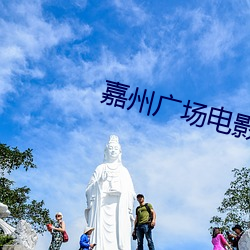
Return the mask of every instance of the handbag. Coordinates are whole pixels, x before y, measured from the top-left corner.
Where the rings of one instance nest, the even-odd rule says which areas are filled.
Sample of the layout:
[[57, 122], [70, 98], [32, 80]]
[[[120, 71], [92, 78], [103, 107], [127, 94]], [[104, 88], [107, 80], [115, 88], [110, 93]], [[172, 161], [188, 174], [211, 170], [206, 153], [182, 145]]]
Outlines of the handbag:
[[69, 237], [66, 231], [65, 231], [61, 234], [63, 234], [63, 242], [68, 242], [69, 238]]
[[52, 232], [52, 224], [47, 224], [46, 227], [47, 225], [47, 230], [50, 232]]

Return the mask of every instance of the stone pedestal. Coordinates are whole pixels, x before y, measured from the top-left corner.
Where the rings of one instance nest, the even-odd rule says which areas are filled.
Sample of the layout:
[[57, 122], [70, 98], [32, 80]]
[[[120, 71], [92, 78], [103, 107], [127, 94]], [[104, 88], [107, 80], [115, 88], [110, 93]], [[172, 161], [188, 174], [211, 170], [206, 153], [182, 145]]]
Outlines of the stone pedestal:
[[25, 247], [24, 247], [20, 245], [6, 245], [2, 247], [2, 250], [26, 250]]

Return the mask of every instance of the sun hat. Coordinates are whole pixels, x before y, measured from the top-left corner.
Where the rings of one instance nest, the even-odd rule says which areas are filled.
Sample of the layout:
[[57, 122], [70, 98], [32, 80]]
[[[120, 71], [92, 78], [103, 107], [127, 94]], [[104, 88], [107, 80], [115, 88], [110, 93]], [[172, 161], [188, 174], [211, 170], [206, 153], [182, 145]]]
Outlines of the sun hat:
[[63, 216], [64, 215], [60, 212], [57, 212], [55, 215], [55, 216], [60, 215], [62, 218]]
[[84, 231], [84, 235], [85, 234], [90, 231], [93, 231], [95, 229], [92, 227], [86, 227]]

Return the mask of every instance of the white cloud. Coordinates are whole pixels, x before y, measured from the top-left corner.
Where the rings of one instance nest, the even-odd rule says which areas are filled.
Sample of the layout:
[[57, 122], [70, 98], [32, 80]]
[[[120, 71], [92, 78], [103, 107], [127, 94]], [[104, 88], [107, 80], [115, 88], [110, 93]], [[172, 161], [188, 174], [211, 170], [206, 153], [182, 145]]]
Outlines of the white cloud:
[[128, 84], [133, 78], [133, 82], [138, 81], [142, 81], [149, 84], [153, 82], [153, 76], [155, 68], [159, 58], [158, 52], [154, 51], [154, 49], [147, 47], [142, 41], [141, 45], [141, 49], [132, 55], [129, 56], [125, 55], [121, 58], [116, 57], [111, 51], [104, 47], [103, 46], [102, 51], [100, 57], [97, 61], [82, 61], [83, 70], [79, 69], [81, 73], [82, 71], [83, 81], [87, 83], [104, 82], [105, 79], [112, 80], [119, 79], [119, 81], [124, 81], [124, 84]]
[[50, 48], [58, 44], [60, 42], [72, 38], [73, 34], [69, 25], [53, 23], [53, 21], [48, 21], [44, 19], [40, 3], [38, 2], [28, 3], [23, 1], [15, 4], [11, 3], [4, 6], [2, 11], [10, 13], [12, 14], [7, 18], [1, 18], [0, 21], [1, 28], [0, 37], [1, 41], [0, 50], [0, 65], [1, 69], [0, 74], [0, 80], [1, 84], [0, 95], [2, 96], [10, 91], [14, 91], [15, 89], [14, 85], [17, 85], [17, 82], [13, 83], [12, 79], [16, 74], [21, 75], [25, 75], [29, 74], [33, 77], [40, 78], [44, 76], [44, 72], [35, 66], [33, 68], [29, 64], [29, 60], [34, 60], [33, 64], [44, 55], [46, 49]]
[[181, 60], [178, 58], [182, 58], [182, 65], [188, 65], [188, 63], [196, 58], [204, 64], [213, 65], [227, 58], [234, 57], [237, 45], [241, 42], [244, 35], [235, 27], [239, 27], [238, 23], [233, 19], [229, 19], [217, 12], [216, 8], [211, 7], [214, 11], [209, 10], [201, 4], [200, 7], [189, 9], [177, 8], [173, 14], [165, 16], [165, 22], [160, 23], [161, 30], [159, 33], [163, 40], [161, 45], [164, 49], [164, 41], [166, 45], [165, 46], [176, 58], [176, 60]]
[[223, 24], [218, 21], [218, 20], [212, 22], [210, 27], [206, 31], [199, 39], [197, 43], [198, 49], [198, 51], [201, 57], [200, 59], [205, 63], [209, 63], [215, 60], [216, 61], [220, 61], [222, 58], [233, 55], [233, 48], [235, 45], [237, 41], [234, 36], [234, 30], [231, 24]]
[[87, 0], [74, 0], [74, 4], [80, 8], [83, 9], [85, 8], [87, 4]]
[[117, 57], [110, 51], [107, 48], [103, 47], [101, 51], [101, 53], [99, 59], [95, 61], [82, 61], [82, 72], [84, 81], [88, 83], [100, 82], [101, 81], [107, 77], [113, 76], [113, 78], [117, 76], [118, 75], [120, 75], [125, 74], [123, 73], [127, 71], [127, 65], [125, 65], [117, 59]]
[[52, 104], [57, 105], [66, 115], [75, 116], [76, 114], [85, 116], [89, 114], [90, 116], [93, 112], [92, 111], [91, 105], [95, 103], [91, 101], [94, 99], [98, 99], [95, 92], [92, 91], [91, 88], [78, 88], [72, 85], [69, 85], [62, 89], [55, 89], [51, 91], [50, 90], [49, 96], [50, 96], [52, 100]]
[[213, 101], [215, 105], [222, 105], [226, 108], [225, 109], [229, 110], [234, 113], [236, 119], [237, 112], [238, 113], [244, 114], [246, 115], [250, 115], [249, 111], [250, 97], [249, 84], [248, 80], [240, 84], [229, 96], [227, 93], [223, 92], [218, 94], [214, 101]]
[[147, 21], [148, 17], [147, 13], [144, 11], [142, 7], [137, 4], [132, 0], [126, 0], [128, 1], [120, 0], [113, 0], [113, 4], [114, 4], [119, 14], [119, 16], [121, 16], [125, 22], [128, 22], [130, 26], [138, 26], [143, 24]]
[[[9, 12], [10, 10], [12, 13], [12, 19], [8, 20], [1, 19], [2, 34], [1, 36], [3, 40], [2, 46], [16, 46], [22, 51], [25, 56], [35, 58], [39, 58], [42, 54], [46, 48], [49, 48], [59, 43], [60, 41], [71, 38], [73, 35], [70, 28], [67, 24], [60, 24], [55, 23], [51, 20], [48, 22], [42, 15], [42, 10], [40, 5], [36, 3], [30, 4], [24, 3], [26, 2], [22, 2], [14, 6], [10, 6]], [[16, 22], [15, 18], [18, 18], [18, 22]]]
[[144, 80], [145, 82], [152, 83], [154, 79], [154, 72], [155, 68], [159, 62], [159, 55], [157, 51], [156, 51], [152, 48], [147, 47], [144, 43], [142, 43], [141, 50], [136, 53], [128, 63], [129, 67], [129, 71], [128, 73], [131, 77], [133, 79], [138, 78]]
[[195, 9], [186, 13], [186, 15], [190, 18], [191, 24], [190, 22], [191, 27], [191, 31], [194, 33], [199, 32], [197, 33], [201, 32], [201, 31], [208, 22], [210, 22], [211, 18], [211, 16], [207, 15], [199, 8], [200, 9]]

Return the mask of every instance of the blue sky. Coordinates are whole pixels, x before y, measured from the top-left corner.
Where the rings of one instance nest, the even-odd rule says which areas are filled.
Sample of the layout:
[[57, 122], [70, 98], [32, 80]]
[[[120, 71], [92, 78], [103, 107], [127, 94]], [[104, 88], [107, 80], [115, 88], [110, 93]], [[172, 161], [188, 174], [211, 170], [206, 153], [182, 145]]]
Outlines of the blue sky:
[[[73, 0], [69, 3], [61, 0], [19, 1], [1, 1], [0, 6], [0, 130], [1, 142], [21, 149], [32, 148], [37, 169], [25, 173], [21, 170], [11, 175], [17, 186], [26, 185], [31, 188], [31, 198], [43, 199], [53, 215], [60, 210], [63, 214], [71, 240], [63, 245], [62, 249], [77, 249], [80, 236], [85, 226], [84, 211], [86, 206], [85, 189], [95, 167], [103, 161], [104, 147], [111, 133], [119, 136], [123, 152], [123, 162], [130, 172], [137, 193], [144, 193], [147, 201], [152, 203], [157, 214], [157, 224], [153, 235], [157, 250], [196, 249], [212, 249], [211, 240], [208, 229], [210, 218], [214, 215], [232, 178], [232, 169], [248, 166], [250, 158], [249, 152], [250, 142], [243, 137], [237, 138], [232, 135], [238, 113], [249, 116], [250, 93], [249, 78], [250, 0], [229, 1], [173, 1], [149, 1], [119, 0], [101, 1]], [[100, 102], [107, 87], [106, 80], [117, 81], [130, 86], [126, 98], [138, 88], [141, 96], [146, 88], [148, 98], [154, 90], [155, 94], [152, 110], [156, 109], [160, 96], [169, 97], [171, 93], [180, 103], [164, 100], [156, 116], [147, 115], [147, 104], [139, 114], [140, 103], [136, 102], [130, 110], [125, 109], [131, 104], [128, 100], [124, 109]], [[182, 117], [188, 100], [206, 105], [206, 121], [202, 127], [192, 126]], [[211, 107], [232, 112], [229, 134], [217, 133], [215, 124], [206, 124]], [[47, 249], [50, 242], [50, 233], [45, 233], [38, 241], [37, 250]], [[245, 136], [250, 136], [249, 130]]]

